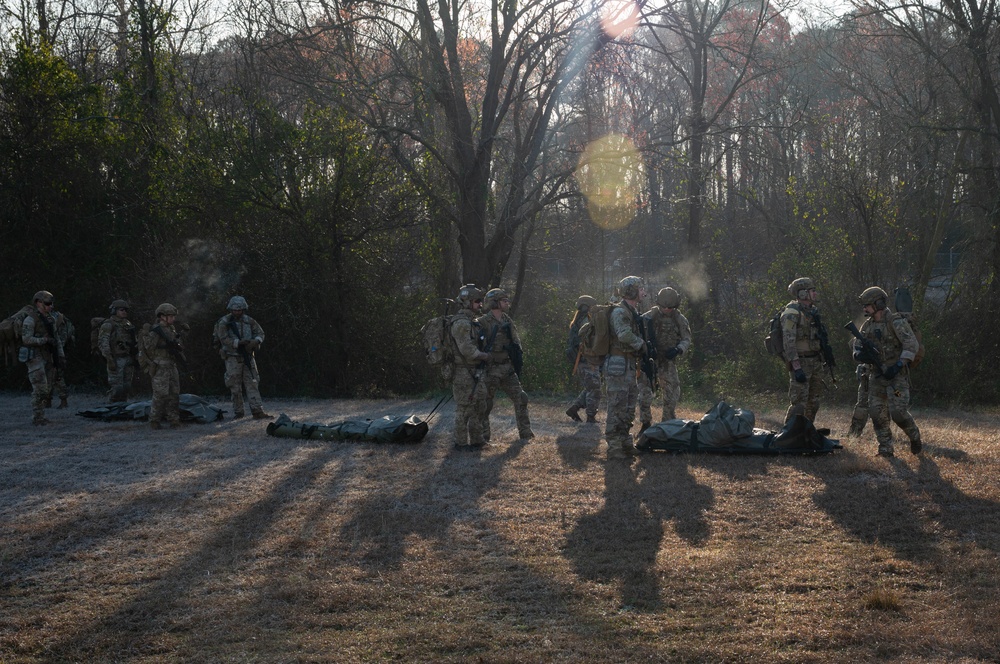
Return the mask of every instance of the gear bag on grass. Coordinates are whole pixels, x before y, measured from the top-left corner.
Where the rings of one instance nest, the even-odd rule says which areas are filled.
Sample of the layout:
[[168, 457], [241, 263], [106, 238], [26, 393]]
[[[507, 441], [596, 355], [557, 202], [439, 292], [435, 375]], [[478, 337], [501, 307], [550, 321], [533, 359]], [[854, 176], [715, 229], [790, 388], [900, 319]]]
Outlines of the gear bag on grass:
[[10, 365], [18, 355], [18, 351], [22, 344], [21, 338], [23, 321], [33, 310], [33, 305], [26, 305], [18, 311], [0, 322], [0, 353], [3, 354], [6, 365]]
[[613, 334], [611, 330], [610, 317], [615, 304], [601, 304], [591, 306], [589, 313], [591, 319], [581, 327], [579, 332], [580, 344], [584, 354], [602, 356], [608, 354]]
[[781, 326], [781, 315], [785, 308], [780, 308], [770, 320], [767, 333], [764, 339], [764, 345], [766, 350], [769, 354], [780, 358], [784, 360], [783, 333]]

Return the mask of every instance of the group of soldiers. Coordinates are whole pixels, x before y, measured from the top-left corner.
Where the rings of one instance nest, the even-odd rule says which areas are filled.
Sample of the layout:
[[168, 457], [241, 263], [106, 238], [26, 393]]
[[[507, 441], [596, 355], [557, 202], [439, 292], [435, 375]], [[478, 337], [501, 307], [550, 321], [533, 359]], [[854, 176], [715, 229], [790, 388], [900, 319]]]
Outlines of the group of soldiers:
[[473, 450], [485, 447], [491, 438], [490, 419], [497, 390], [504, 392], [512, 400], [519, 438], [524, 441], [533, 438], [528, 410], [528, 397], [522, 388], [519, 377], [521, 366], [521, 343], [514, 323], [509, 314], [511, 299], [505, 290], [495, 288], [484, 293], [477, 286], [469, 284], [460, 289], [457, 299], [461, 311], [450, 321], [448, 332], [454, 345], [453, 361], [446, 374], [450, 376], [456, 409], [453, 440], [455, 448], [461, 450]]
[[[887, 292], [876, 285], [862, 291], [858, 299], [866, 319], [852, 340], [853, 359], [858, 363], [858, 395], [848, 435], [852, 437], [860, 436], [867, 419], [871, 417], [878, 444], [878, 455], [894, 457], [893, 436], [890, 423], [895, 422], [909, 439], [911, 453], [918, 454], [922, 451], [921, 434], [909, 411], [910, 388], [909, 369], [919, 350], [919, 342], [906, 317], [889, 309]], [[820, 319], [818, 307], [819, 296], [815, 283], [809, 277], [800, 277], [791, 282], [788, 289], [792, 298], [781, 314], [784, 355], [789, 373], [789, 407], [786, 413], [786, 422], [799, 413], [811, 421], [815, 419], [826, 385], [823, 368], [831, 363], [823, 358], [830, 353], [825, 327]]]
[[[603, 381], [607, 390], [607, 410], [605, 430], [609, 456], [630, 456], [637, 453], [631, 430], [638, 405], [641, 432], [652, 425], [652, 404], [658, 387], [662, 398], [661, 421], [674, 419], [681, 394], [677, 360], [691, 348], [692, 338], [689, 320], [679, 311], [680, 295], [673, 287], [665, 287], [657, 293], [653, 306], [644, 313], [640, 313], [640, 304], [648, 295], [641, 277], [629, 276], [620, 281], [615, 292], [619, 299], [607, 313], [591, 295], [578, 297], [567, 344], [567, 359], [572, 361], [582, 389], [565, 414], [580, 423], [579, 410], [585, 409], [587, 423], [596, 423]], [[596, 317], [608, 315], [608, 345], [588, 343], [592, 338], [601, 324]]]
[[[108, 402], [126, 402], [137, 368], [147, 372], [153, 382], [149, 425], [154, 429], [162, 429], [164, 421], [173, 429], [180, 425], [180, 369], [186, 366], [183, 335], [190, 329], [184, 324], [177, 325], [178, 308], [169, 303], [160, 304], [155, 311], [155, 322], [139, 328], [129, 319], [129, 305], [125, 300], [115, 299], [109, 307], [109, 316], [100, 323], [96, 350], [105, 358], [109, 388]], [[54, 295], [48, 291], [38, 291], [33, 297], [33, 305], [21, 323], [21, 347], [18, 358], [26, 364], [32, 391], [33, 425], [49, 424], [44, 409], [51, 407], [53, 391], [58, 390], [61, 408], [68, 406], [64, 373], [66, 362], [65, 346], [74, 335], [73, 325], [54, 309]], [[245, 416], [244, 391], [254, 419], [271, 419], [264, 410], [259, 388], [259, 375], [254, 354], [264, 341], [264, 333], [258, 322], [246, 314], [248, 307], [245, 298], [234, 295], [227, 304], [228, 313], [215, 324], [213, 339], [225, 364], [225, 382], [231, 393], [235, 419]]]
[[[566, 353], [582, 388], [565, 413], [574, 421], [596, 423], [603, 387], [607, 392], [606, 438], [609, 457], [631, 457], [637, 452], [632, 431], [638, 407], [641, 432], [652, 424], [652, 403], [658, 390], [662, 400], [661, 421], [674, 419], [681, 392], [677, 362], [692, 346], [690, 322], [679, 310], [681, 297], [674, 287], [660, 289], [650, 310], [640, 314], [640, 304], [647, 296], [642, 278], [628, 275], [616, 287], [617, 302], [601, 306], [593, 296], [581, 295], [577, 300]], [[506, 392], [513, 400], [520, 438], [531, 438], [526, 398], [514, 367], [511, 350], [520, 355], [520, 341], [508, 313], [510, 299], [505, 291], [496, 288], [484, 294], [472, 284], [462, 287], [458, 299], [463, 310], [451, 322], [450, 333], [456, 348], [451, 376], [456, 415], [453, 442], [457, 449], [476, 449], [488, 444], [490, 436], [489, 416], [497, 388]], [[853, 358], [859, 365], [859, 391], [849, 436], [859, 436], [869, 416], [872, 420], [878, 443], [878, 455], [894, 456], [892, 421], [909, 437], [911, 453], [919, 454], [922, 448], [921, 434], [908, 410], [910, 389], [909, 368], [920, 346], [906, 317], [890, 310], [886, 291], [875, 286], [865, 289], [858, 298], [866, 319], [852, 344]], [[788, 285], [792, 299], [780, 314], [783, 354], [789, 381], [786, 424], [798, 415], [814, 421], [827, 386], [824, 369], [833, 369], [826, 329], [819, 315], [819, 294], [812, 279], [801, 276]], [[599, 316], [607, 316], [607, 345], [587, 343], [601, 326]]]

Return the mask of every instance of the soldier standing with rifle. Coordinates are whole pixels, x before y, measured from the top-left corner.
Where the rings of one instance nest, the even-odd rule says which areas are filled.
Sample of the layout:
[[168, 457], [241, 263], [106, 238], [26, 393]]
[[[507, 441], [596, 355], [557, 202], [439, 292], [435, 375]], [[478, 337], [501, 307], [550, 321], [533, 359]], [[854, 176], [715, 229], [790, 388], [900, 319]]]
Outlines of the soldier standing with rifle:
[[[654, 306], [642, 316], [649, 333], [646, 341], [654, 343], [657, 381], [662, 393], [662, 421], [676, 419], [676, 408], [680, 395], [680, 381], [676, 363], [677, 359], [690, 348], [692, 337], [689, 322], [679, 310], [680, 296], [676, 290], [668, 286], [658, 291]], [[652, 419], [652, 404], [654, 396], [654, 387], [643, 384], [640, 388], [639, 399], [639, 407], [641, 426], [644, 430], [650, 426]]]
[[784, 420], [786, 424], [798, 413], [811, 421], [815, 420], [826, 386], [822, 373], [823, 365], [829, 364], [832, 376], [832, 351], [822, 340], [827, 338], [826, 330], [819, 318], [819, 312], [816, 306], [818, 295], [813, 279], [801, 276], [790, 283], [787, 290], [794, 299], [787, 304], [780, 318], [783, 337], [783, 348], [789, 374], [789, 406]]
[[245, 413], [243, 392], [245, 389], [253, 419], [269, 419], [273, 417], [264, 411], [259, 390], [259, 375], [254, 354], [264, 341], [264, 333], [258, 322], [245, 313], [248, 308], [246, 300], [241, 296], [233, 296], [227, 304], [228, 314], [219, 319], [215, 327], [215, 337], [219, 344], [221, 356], [225, 363], [225, 382], [231, 393], [234, 411], [234, 419], [243, 418]]
[[54, 320], [51, 314], [54, 303], [54, 295], [48, 291], [37, 291], [33, 297], [34, 308], [22, 321], [21, 348], [18, 356], [27, 366], [29, 381], [32, 387], [33, 425], [45, 425], [51, 423], [44, 415], [46, 404], [50, 402], [56, 369], [65, 365], [64, 350], [58, 339]]
[[110, 403], [127, 401], [129, 387], [133, 381], [137, 349], [137, 330], [128, 317], [130, 308], [125, 300], [117, 299], [112, 302], [109, 309], [109, 317], [99, 326], [98, 347], [106, 362], [109, 388], [108, 397]]
[[171, 428], [177, 428], [180, 424], [179, 395], [180, 395], [178, 366], [185, 366], [186, 362], [179, 333], [173, 328], [178, 311], [172, 304], [162, 303], [155, 311], [158, 320], [145, 334], [144, 346], [150, 363], [149, 369], [152, 380], [152, 402], [150, 416], [150, 424], [152, 429], [162, 429], [162, 419], [166, 418]]
[[520, 440], [528, 440], [535, 437], [531, 429], [528, 408], [528, 396], [523, 390], [519, 379], [522, 357], [521, 344], [513, 321], [508, 314], [511, 304], [509, 295], [503, 289], [495, 288], [487, 292], [483, 306], [488, 312], [477, 320], [483, 337], [488, 340], [487, 347], [482, 349], [490, 354], [490, 359], [486, 367], [485, 378], [487, 389], [487, 396], [482, 417], [484, 438], [489, 439], [489, 418], [497, 389], [501, 390], [512, 400]]
[[637, 369], [639, 359], [648, 353], [647, 345], [643, 338], [641, 317], [637, 310], [639, 300], [646, 295], [642, 278], [635, 276], [627, 276], [621, 280], [617, 288], [617, 295], [623, 299], [612, 309], [610, 317], [611, 345], [604, 366], [604, 371], [608, 394], [608, 407], [605, 431], [609, 459], [619, 456], [629, 457], [634, 455], [636, 450], [630, 430], [634, 421], [638, 394]]
[[887, 293], [879, 287], [873, 285], [862, 292], [858, 299], [867, 318], [859, 332], [852, 322], [845, 326], [854, 334], [858, 341], [855, 345], [854, 360], [869, 366], [869, 410], [878, 443], [878, 455], [889, 457], [894, 456], [893, 437], [890, 422], [894, 421], [910, 439], [910, 453], [919, 454], [923, 448], [920, 431], [908, 410], [910, 390], [909, 366], [919, 351], [919, 343], [907, 319], [887, 308]]
[[456, 406], [453, 441], [456, 450], [472, 450], [484, 447], [486, 443], [483, 432], [482, 417], [487, 396], [486, 384], [482, 377], [482, 373], [491, 356], [479, 348], [481, 337], [476, 319], [479, 315], [483, 302], [483, 292], [471, 283], [460, 288], [457, 300], [461, 309], [452, 322], [449, 329], [454, 351], [452, 378], [453, 395]]

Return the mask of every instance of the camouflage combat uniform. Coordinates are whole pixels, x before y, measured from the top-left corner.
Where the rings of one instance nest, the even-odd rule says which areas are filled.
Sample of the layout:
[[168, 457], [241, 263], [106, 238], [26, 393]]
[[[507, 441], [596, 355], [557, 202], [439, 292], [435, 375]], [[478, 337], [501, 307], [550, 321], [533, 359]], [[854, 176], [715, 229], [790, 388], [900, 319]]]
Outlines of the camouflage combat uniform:
[[[868, 366], [864, 364], [858, 364], [856, 371], [856, 377], [858, 382], [857, 397], [855, 405], [852, 413], [852, 418], [848, 434], [849, 436], [858, 437], [862, 434], [865, 426], [869, 418], [869, 400], [870, 370]], [[852, 337], [851, 342], [852, 353], [857, 347], [856, 345], [858, 340]]]
[[[68, 407], [68, 387], [66, 381], [66, 361], [55, 367], [53, 373], [54, 377], [53, 384], [47, 403], [48, 408], [52, 403], [52, 391], [60, 397], [59, 410]], [[55, 323], [56, 335], [60, 345], [65, 352], [66, 346], [71, 343], [75, 343], [75, 327], [61, 312], [53, 311], [52, 316]]]
[[593, 326], [592, 312], [597, 300], [589, 296], [581, 296], [577, 303], [577, 311], [570, 325], [566, 353], [567, 360], [574, 366], [581, 390], [565, 413], [574, 421], [581, 421], [578, 410], [585, 409], [587, 423], [596, 423], [596, 415], [600, 404], [602, 385], [602, 366], [606, 356], [592, 352], [587, 341], [581, 340], [581, 329], [588, 323]]
[[[679, 376], [676, 363], [677, 357], [689, 349], [692, 337], [689, 323], [685, 316], [675, 308], [669, 313], [663, 313], [657, 305], [642, 315], [648, 325], [654, 331], [656, 344], [657, 382], [662, 394], [662, 422], [676, 418], [676, 407], [681, 393]], [[651, 408], [654, 397], [654, 393], [648, 379], [640, 378], [639, 395], [639, 406], [640, 420], [645, 426], [652, 422], [652, 413]], [[678, 349], [678, 354], [672, 358], [666, 357], [672, 349]]]
[[[820, 400], [825, 392], [826, 386], [822, 371], [824, 364], [819, 336], [818, 326], [814, 323], [814, 317], [819, 311], [814, 307], [806, 307], [795, 301], [790, 301], [780, 316], [783, 334], [783, 348], [789, 374], [789, 389], [788, 396], [790, 404], [786, 412], [785, 424], [796, 414], [801, 414], [813, 422], [820, 406]], [[806, 381], [801, 383], [795, 380], [791, 364], [795, 359], [799, 361], [802, 370], [806, 377]]]
[[[253, 352], [264, 342], [264, 333], [257, 321], [245, 313], [239, 319], [230, 313], [220, 318], [215, 327], [215, 335], [220, 344], [220, 354], [225, 363], [225, 382], [231, 393], [235, 417], [245, 416], [243, 390], [244, 390], [253, 416], [258, 419], [269, 417], [264, 411], [259, 388], [259, 374]], [[239, 349], [242, 341], [243, 349]]]
[[499, 320], [492, 312], [477, 318], [479, 333], [487, 345], [491, 343], [490, 357], [482, 379], [486, 382], [487, 398], [480, 404], [482, 408], [481, 416], [484, 438], [489, 441], [489, 419], [497, 389], [501, 390], [512, 400], [519, 437], [524, 440], [533, 438], [528, 411], [528, 396], [523, 390], [517, 374], [511, 361], [510, 350], [513, 345], [520, 346], [520, 341], [513, 321], [507, 313], [502, 313]]
[[37, 306], [23, 320], [21, 340], [28, 373], [28, 378], [32, 388], [32, 400], [33, 420], [34, 424], [48, 424], [44, 411], [48, 402], [50, 402], [57, 363], [65, 362], [64, 350], [58, 339], [55, 329], [55, 321], [49, 314], [38, 311]]
[[616, 445], [627, 453], [632, 453], [635, 449], [630, 431], [634, 421], [638, 395], [637, 372], [637, 365], [643, 344], [640, 327], [640, 315], [623, 299], [612, 310], [610, 317], [610, 326], [612, 334], [611, 347], [604, 364], [604, 373], [608, 396], [608, 406], [605, 433], [610, 455]]
[[474, 319], [478, 314], [470, 308], [463, 308], [455, 317], [449, 329], [455, 348], [453, 364], [452, 390], [456, 408], [453, 436], [453, 443], [457, 448], [482, 447], [486, 443], [483, 433], [482, 418], [488, 393], [486, 383], [482, 374], [477, 380], [476, 373], [477, 367], [481, 364], [479, 344], [479, 329]]
[[145, 346], [148, 358], [154, 365], [151, 371], [152, 385], [152, 402], [150, 416], [150, 423], [153, 428], [160, 428], [162, 420], [166, 419], [172, 428], [180, 425], [179, 400], [180, 391], [178, 364], [183, 361], [181, 340], [173, 325], [157, 321], [146, 334]]
[[135, 369], [134, 355], [137, 349], [137, 331], [133, 323], [127, 319], [113, 314], [100, 325], [98, 341], [98, 347], [107, 364], [107, 373], [109, 388], [107, 397], [110, 402], [127, 401], [129, 387], [133, 381]]
[[904, 316], [894, 313], [886, 307], [880, 321], [870, 318], [861, 326], [861, 334], [874, 345], [879, 352], [882, 366], [877, 370], [869, 364], [869, 412], [878, 443], [880, 454], [889, 456], [893, 455], [893, 437], [889, 421], [895, 422], [911, 440], [911, 451], [918, 452], [921, 446], [920, 432], [908, 409], [910, 393], [909, 366], [903, 366], [893, 378], [887, 379], [882, 373], [893, 365], [914, 360], [920, 344]]

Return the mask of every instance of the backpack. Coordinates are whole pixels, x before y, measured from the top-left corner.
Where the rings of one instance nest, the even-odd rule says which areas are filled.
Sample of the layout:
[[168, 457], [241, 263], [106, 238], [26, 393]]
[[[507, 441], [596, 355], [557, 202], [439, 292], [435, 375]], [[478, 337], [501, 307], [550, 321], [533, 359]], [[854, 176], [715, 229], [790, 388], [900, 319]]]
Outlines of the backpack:
[[140, 370], [152, 376], [155, 371], [156, 364], [150, 358], [148, 345], [150, 341], [150, 335], [151, 325], [147, 323], [143, 325], [137, 336], [137, 360]]
[[764, 340], [764, 345], [766, 350], [769, 354], [780, 358], [784, 360], [783, 335], [781, 324], [781, 316], [785, 308], [781, 307], [770, 320]]
[[33, 309], [32, 305], [25, 305], [23, 308], [0, 322], [0, 353], [4, 356], [5, 364], [9, 366], [18, 353], [18, 350], [22, 344], [21, 338], [23, 321], [31, 313]]
[[908, 322], [919, 345], [915, 358], [909, 364], [910, 369], [915, 368], [923, 361], [926, 352], [922, 339], [922, 334], [918, 327], [918, 322], [912, 311], [912, 297], [907, 286], [900, 286], [895, 289], [894, 294], [894, 307], [896, 314]]
[[455, 315], [445, 315], [432, 318], [421, 328], [420, 335], [424, 346], [426, 360], [431, 367], [441, 367], [452, 362], [454, 358], [454, 351], [450, 333], [450, 327], [455, 318]]
[[917, 368], [924, 358], [926, 350], [922, 339], [922, 335], [918, 327], [916, 318], [912, 312], [895, 312], [895, 315], [900, 317], [908, 322], [919, 345], [918, 349], [914, 358], [909, 364], [909, 369]]
[[581, 327], [579, 332], [580, 344], [585, 355], [605, 356], [610, 350], [612, 335], [610, 320], [611, 313], [615, 305], [611, 304], [592, 305], [589, 310], [590, 320]]
[[99, 345], [99, 339], [101, 326], [108, 319], [103, 317], [93, 317], [90, 322], [91, 330], [90, 341], [91, 353], [95, 356], [101, 356], [102, 354]]

